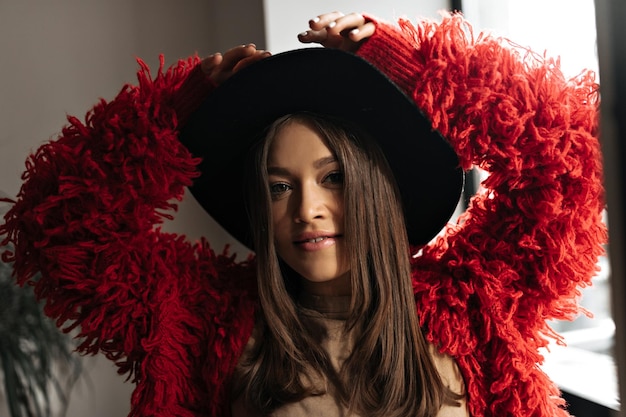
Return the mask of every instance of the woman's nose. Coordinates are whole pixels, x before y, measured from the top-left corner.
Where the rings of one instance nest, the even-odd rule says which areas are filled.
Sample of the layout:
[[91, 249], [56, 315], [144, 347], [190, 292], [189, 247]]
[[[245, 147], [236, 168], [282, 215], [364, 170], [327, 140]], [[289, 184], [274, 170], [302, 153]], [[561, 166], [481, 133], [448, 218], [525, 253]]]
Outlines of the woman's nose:
[[322, 218], [324, 215], [324, 200], [323, 193], [316, 186], [303, 186], [300, 190], [296, 203], [296, 206], [294, 212], [294, 221], [302, 223], [309, 223], [317, 218]]

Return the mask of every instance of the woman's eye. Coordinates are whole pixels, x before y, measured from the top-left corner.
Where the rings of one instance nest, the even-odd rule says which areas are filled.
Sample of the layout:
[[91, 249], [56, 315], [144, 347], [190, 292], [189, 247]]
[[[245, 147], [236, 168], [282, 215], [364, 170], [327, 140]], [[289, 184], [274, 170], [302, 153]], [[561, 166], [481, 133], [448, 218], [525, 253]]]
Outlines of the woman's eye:
[[329, 173], [324, 179], [324, 182], [328, 183], [332, 185], [342, 185], [344, 181], [344, 177], [343, 173], [339, 171]]
[[286, 192], [289, 191], [290, 187], [288, 184], [284, 183], [272, 183], [274, 184], [270, 184], [270, 193], [273, 197], [277, 197]]

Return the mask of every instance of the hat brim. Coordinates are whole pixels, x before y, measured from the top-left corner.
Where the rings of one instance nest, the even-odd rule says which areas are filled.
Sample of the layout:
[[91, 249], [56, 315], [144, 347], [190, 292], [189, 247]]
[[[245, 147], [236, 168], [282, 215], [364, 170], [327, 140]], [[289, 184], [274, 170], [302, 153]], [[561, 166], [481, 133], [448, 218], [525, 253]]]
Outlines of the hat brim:
[[368, 62], [353, 54], [334, 49], [306, 48], [274, 55], [244, 68], [218, 87], [194, 113], [181, 132], [181, 140], [194, 156], [203, 158], [199, 168], [201, 174], [189, 189], [201, 206], [233, 237], [251, 249], [253, 245], [246, 212], [243, 181], [244, 163], [248, 150], [274, 120], [286, 114], [305, 111], [328, 115], [356, 123], [375, 139], [385, 155], [393, 172], [401, 194], [409, 242], [415, 245], [425, 245], [442, 229], [454, 212], [463, 189], [464, 175], [455, 152], [449, 144], [432, 126], [430, 122], [409, 98], [388, 78]]

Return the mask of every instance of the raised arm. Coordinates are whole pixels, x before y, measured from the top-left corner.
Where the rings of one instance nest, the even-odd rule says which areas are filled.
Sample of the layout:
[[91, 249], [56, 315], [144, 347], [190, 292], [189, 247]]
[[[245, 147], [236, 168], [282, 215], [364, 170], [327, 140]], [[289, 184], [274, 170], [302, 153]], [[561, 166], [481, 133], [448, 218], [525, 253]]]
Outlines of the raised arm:
[[376, 33], [359, 49], [359, 53], [385, 71], [409, 94], [456, 150], [464, 169], [476, 165], [489, 174], [457, 225], [451, 227], [414, 259], [414, 274], [418, 307], [431, 338], [456, 355], [465, 370], [471, 392], [473, 415], [505, 415], [516, 401], [518, 415], [548, 415], [540, 413], [563, 413], [548, 396], [557, 392], [535, 366], [542, 359], [536, 348], [546, 345], [546, 335], [553, 334], [545, 320], [570, 318], [579, 312], [576, 303], [580, 288], [590, 284], [607, 235], [600, 216], [604, 207], [600, 150], [598, 140], [598, 90], [592, 73], [585, 73], [570, 80], [565, 79], [556, 62], [504, 41], [485, 35], [474, 36], [470, 26], [459, 16], [446, 16], [441, 23], [423, 22], [416, 26], [406, 21], [400, 21], [400, 29], [383, 23], [377, 25]]
[[[210, 361], [200, 355], [225, 334], [220, 329], [243, 320], [227, 311], [237, 304], [236, 297], [250, 289], [250, 268], [246, 262], [238, 263], [230, 256], [216, 255], [206, 242], [190, 243], [184, 237], [160, 232], [158, 228], [163, 219], [171, 217], [186, 188], [197, 174], [196, 167], [198, 162], [178, 140], [178, 128], [215, 85], [246, 64], [264, 56], [252, 44], [209, 57], [202, 62], [198, 57], [182, 61], [153, 78], [142, 62], [137, 86], [126, 85], [112, 102], [102, 100], [86, 115], [84, 123], [73, 116], [57, 139], [44, 144], [28, 159], [22, 188], [0, 227], [3, 261], [13, 262], [17, 284], [34, 285], [37, 296], [45, 301], [45, 312], [67, 331], [77, 327], [82, 343], [77, 350], [87, 354], [101, 352], [118, 365], [120, 374], [127, 374], [138, 386], [133, 394], [131, 415], [196, 415], [183, 404], [205, 404], [204, 413], [211, 407], [207, 390], [199, 381], [219, 371], [219, 367], [204, 369]], [[182, 377], [177, 381], [160, 381], [159, 374], [175, 368]], [[228, 303], [223, 302], [221, 293], [230, 291]]]
[[[13, 263], [18, 284], [33, 283], [37, 296], [46, 299], [46, 313], [57, 320], [59, 325], [82, 326], [82, 335], [86, 338], [80, 349], [91, 353], [106, 345], [111, 352], [124, 351], [121, 333], [140, 335], [147, 331], [145, 312], [137, 306], [143, 301], [139, 295], [144, 266], [138, 267], [151, 257], [152, 246], [159, 239], [152, 229], [175, 207], [171, 200], [180, 199], [195, 175], [196, 162], [179, 143], [176, 136], [176, 113], [166, 103], [172, 100], [173, 93], [198, 60], [189, 60], [152, 80], [145, 65], [139, 73], [139, 87], [126, 85], [112, 102], [101, 101], [87, 113], [84, 123], [72, 116], [57, 139], [44, 144], [28, 158], [21, 189], [0, 230], [4, 239], [2, 243], [12, 245], [15, 251], [3, 253], [3, 259]], [[138, 320], [126, 323], [131, 311]], [[41, 278], [32, 283], [32, 279], [36, 272], [41, 272]], [[103, 320], [111, 321], [112, 325], [102, 326]]]

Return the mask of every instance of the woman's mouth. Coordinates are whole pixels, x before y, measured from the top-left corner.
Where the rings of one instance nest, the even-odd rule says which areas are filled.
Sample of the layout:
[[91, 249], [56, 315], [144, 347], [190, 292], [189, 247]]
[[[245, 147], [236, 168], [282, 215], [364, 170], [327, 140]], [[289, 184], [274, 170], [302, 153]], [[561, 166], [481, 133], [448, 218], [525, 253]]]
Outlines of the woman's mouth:
[[296, 243], [316, 243], [320, 242], [325, 239], [327, 239], [327, 237], [316, 237], [318, 238], [314, 238], [306, 240], [304, 240]]
[[298, 237], [294, 242], [295, 246], [299, 248], [306, 251], [315, 251], [323, 249], [335, 245], [336, 241], [341, 235], [318, 235], [316, 236], [306, 236]]

